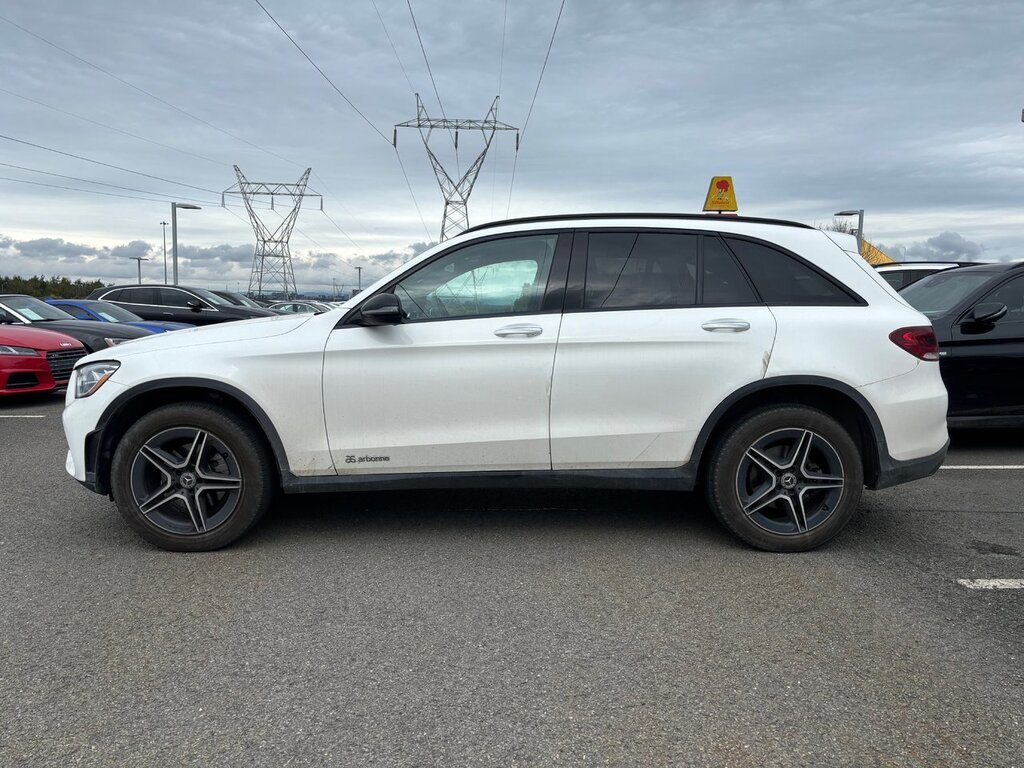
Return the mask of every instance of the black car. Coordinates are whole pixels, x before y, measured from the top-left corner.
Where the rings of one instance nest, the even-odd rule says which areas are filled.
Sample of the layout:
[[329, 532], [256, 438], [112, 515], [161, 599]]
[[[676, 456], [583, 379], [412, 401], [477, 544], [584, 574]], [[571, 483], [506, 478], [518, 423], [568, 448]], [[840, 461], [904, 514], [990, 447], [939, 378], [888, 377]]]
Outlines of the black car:
[[110, 286], [96, 290], [88, 298], [111, 302], [131, 311], [146, 320], [182, 322], [198, 325], [205, 325], [227, 321], [275, 316], [275, 313], [262, 309], [235, 305], [207, 289], [182, 286], [151, 284], [150, 285]]
[[1024, 262], [956, 268], [936, 273], [903, 289], [899, 295], [931, 319], [940, 348], [940, 370], [949, 395], [949, 425], [955, 427], [1024, 427]]
[[129, 340], [152, 335], [152, 331], [116, 323], [102, 323], [77, 319], [60, 309], [36, 298], [18, 294], [0, 295], [0, 323], [32, 325], [60, 332], [79, 340], [91, 353]]

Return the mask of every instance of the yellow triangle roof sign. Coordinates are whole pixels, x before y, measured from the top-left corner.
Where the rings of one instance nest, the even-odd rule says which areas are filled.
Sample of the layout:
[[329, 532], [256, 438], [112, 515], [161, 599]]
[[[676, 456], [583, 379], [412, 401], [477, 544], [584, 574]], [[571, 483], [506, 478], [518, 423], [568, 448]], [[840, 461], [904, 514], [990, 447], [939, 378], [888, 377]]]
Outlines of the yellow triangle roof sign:
[[711, 180], [704, 206], [703, 211], [725, 211], [734, 212], [738, 210], [734, 186], [731, 176], [714, 176]]

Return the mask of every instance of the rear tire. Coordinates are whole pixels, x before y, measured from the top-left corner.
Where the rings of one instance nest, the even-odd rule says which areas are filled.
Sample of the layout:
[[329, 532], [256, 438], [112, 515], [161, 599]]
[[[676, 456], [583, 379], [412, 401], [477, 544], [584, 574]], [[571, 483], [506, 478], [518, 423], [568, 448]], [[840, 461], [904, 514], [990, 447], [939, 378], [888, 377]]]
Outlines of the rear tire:
[[813, 408], [786, 405], [768, 407], [747, 414], [734, 423], [715, 445], [709, 462], [705, 491], [709, 505], [719, 521], [736, 536], [756, 548], [773, 552], [791, 552], [811, 550], [832, 539], [847, 525], [858, 505], [863, 489], [863, 465], [861, 456], [851, 436], [835, 419]]
[[183, 403], [164, 406], [142, 417], [121, 438], [112, 461], [111, 486], [117, 508], [130, 527], [155, 546], [172, 551], [207, 551], [221, 548], [237, 540], [258, 522], [269, 506], [277, 485], [273, 464], [261, 433], [225, 407], [198, 403]]

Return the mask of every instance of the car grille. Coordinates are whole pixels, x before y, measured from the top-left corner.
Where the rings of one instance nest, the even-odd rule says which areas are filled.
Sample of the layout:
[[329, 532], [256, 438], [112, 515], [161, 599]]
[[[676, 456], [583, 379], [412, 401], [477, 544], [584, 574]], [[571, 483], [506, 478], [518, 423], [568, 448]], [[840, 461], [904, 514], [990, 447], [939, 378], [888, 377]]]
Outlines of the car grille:
[[51, 368], [55, 381], [59, 384], [67, 383], [68, 379], [76, 361], [87, 354], [86, 350], [82, 349], [72, 349], [63, 351], [51, 351], [46, 354], [47, 360]]

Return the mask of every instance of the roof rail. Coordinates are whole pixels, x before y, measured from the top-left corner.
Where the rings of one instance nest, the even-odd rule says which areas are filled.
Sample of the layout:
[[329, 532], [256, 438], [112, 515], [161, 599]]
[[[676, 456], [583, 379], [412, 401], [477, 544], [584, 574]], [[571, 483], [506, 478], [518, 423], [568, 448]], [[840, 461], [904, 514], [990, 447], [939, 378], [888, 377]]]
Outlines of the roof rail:
[[468, 228], [465, 232], [473, 232], [495, 227], [518, 224], [552, 222], [567, 220], [635, 219], [653, 219], [698, 220], [702, 221], [715, 220], [726, 222], [738, 222], [776, 225], [810, 229], [814, 228], [807, 224], [779, 219], [756, 217], [710, 214], [653, 212], [649, 213], [635, 212], [618, 213], [610, 212], [608, 213], [588, 213], [544, 215], [491, 221]]

